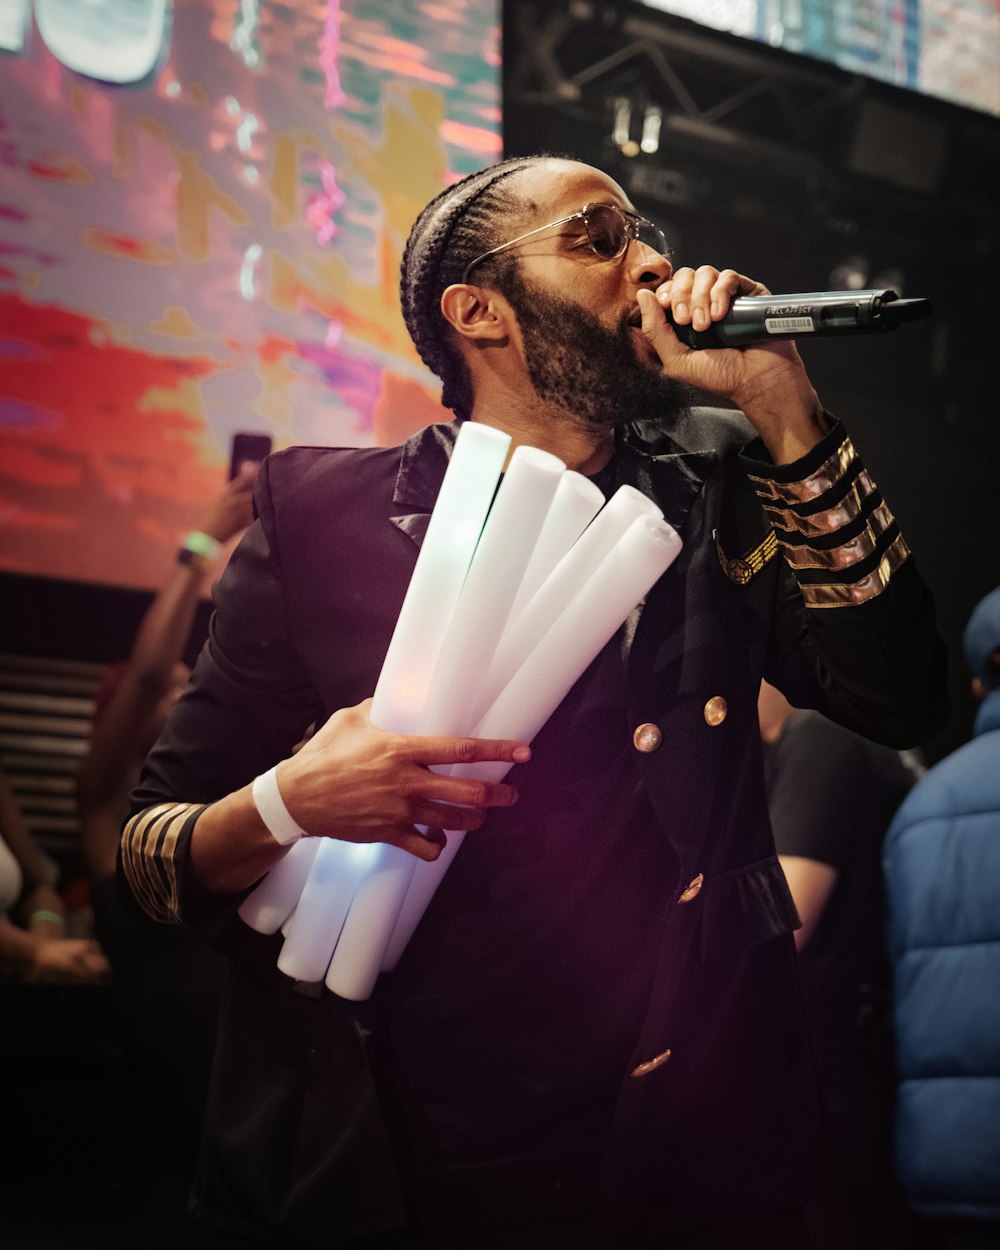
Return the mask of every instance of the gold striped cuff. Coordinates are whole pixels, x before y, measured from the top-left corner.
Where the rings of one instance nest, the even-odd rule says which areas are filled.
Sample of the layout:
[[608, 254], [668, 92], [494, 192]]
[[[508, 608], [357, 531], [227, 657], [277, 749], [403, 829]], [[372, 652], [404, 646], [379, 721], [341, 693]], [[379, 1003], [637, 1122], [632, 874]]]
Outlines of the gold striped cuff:
[[863, 470], [852, 484], [848, 492], [840, 502], [830, 508], [805, 517], [789, 508], [781, 508], [765, 503], [763, 510], [768, 520], [782, 529], [798, 532], [808, 538], [821, 537], [832, 534], [860, 516], [864, 500], [874, 492], [876, 488], [867, 472]]
[[878, 540], [894, 523], [894, 518], [887, 505], [882, 501], [866, 520], [864, 529], [852, 539], [833, 548], [823, 550], [807, 545], [798, 545], [782, 542], [781, 546], [786, 560], [793, 569], [813, 569], [846, 570], [875, 554]]
[[841, 481], [857, 458], [851, 440], [846, 437], [835, 452], [815, 471], [803, 479], [787, 483], [777, 482], [772, 479], [748, 474], [756, 492], [761, 499], [791, 504], [799, 504], [816, 499]]
[[898, 568], [905, 562], [910, 553], [904, 538], [900, 534], [893, 542], [875, 570], [864, 578], [849, 584], [799, 584], [806, 606], [812, 608], [831, 608], [857, 606], [881, 594]]
[[122, 863], [126, 878], [136, 899], [151, 918], [163, 923], [181, 923], [175, 856], [178, 839], [191, 814], [203, 810], [204, 805], [189, 803], [164, 803], [145, 809], [127, 822], [122, 832]]

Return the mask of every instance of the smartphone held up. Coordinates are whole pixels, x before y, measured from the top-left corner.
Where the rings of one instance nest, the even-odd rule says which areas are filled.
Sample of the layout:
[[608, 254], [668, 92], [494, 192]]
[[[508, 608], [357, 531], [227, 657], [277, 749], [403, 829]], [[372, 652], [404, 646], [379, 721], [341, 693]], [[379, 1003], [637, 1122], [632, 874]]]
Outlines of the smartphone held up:
[[250, 432], [237, 432], [232, 435], [230, 451], [229, 480], [233, 480], [242, 473], [247, 471], [246, 466], [258, 467], [271, 451], [272, 439], [270, 435]]

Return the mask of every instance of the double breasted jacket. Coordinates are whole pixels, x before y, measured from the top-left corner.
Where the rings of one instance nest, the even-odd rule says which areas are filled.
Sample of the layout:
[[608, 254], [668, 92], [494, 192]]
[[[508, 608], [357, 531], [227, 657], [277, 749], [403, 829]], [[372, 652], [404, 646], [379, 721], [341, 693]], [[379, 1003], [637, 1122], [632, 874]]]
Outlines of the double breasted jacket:
[[[638, 1238], [694, 1211], [730, 1213], [785, 1205], [810, 1194], [821, 1154], [813, 1070], [804, 1039], [791, 936], [798, 920], [774, 851], [764, 791], [755, 703], [764, 676], [798, 706], [814, 707], [860, 733], [899, 747], [916, 744], [940, 717], [943, 701], [943, 660], [931, 600], [887, 506], [837, 422], [821, 444], [794, 465], [772, 466], [741, 414], [701, 409], [668, 434], [644, 422], [619, 430], [615, 473], [653, 499], [684, 541], [681, 554], [620, 632], [633, 759], [680, 869], [664, 899], [654, 982], [630, 1068], [623, 1078], [607, 1155], [603, 1218], [613, 1236]], [[238, 899], [209, 908], [185, 888], [186, 849], [199, 811], [287, 756], [307, 726], [371, 695], [458, 427], [446, 424], [422, 430], [399, 449], [292, 449], [269, 458], [258, 481], [257, 516], [218, 585], [211, 634], [188, 689], [150, 758], [123, 837], [122, 874], [127, 888], [149, 914], [160, 921], [196, 923], [232, 913]], [[197, 1199], [208, 1214], [236, 1226], [345, 1231], [392, 1227], [401, 1205], [362, 1028], [348, 1004], [289, 982], [274, 967], [279, 939], [252, 934], [233, 916], [223, 932], [237, 967], [220, 1033]]]

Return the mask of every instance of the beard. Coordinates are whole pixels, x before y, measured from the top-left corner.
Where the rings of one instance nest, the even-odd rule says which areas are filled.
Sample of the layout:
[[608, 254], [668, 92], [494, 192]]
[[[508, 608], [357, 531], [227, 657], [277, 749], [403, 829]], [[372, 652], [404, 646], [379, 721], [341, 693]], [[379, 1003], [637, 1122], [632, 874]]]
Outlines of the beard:
[[643, 358], [637, 350], [634, 331], [624, 310], [616, 330], [609, 329], [578, 303], [543, 290], [525, 281], [520, 273], [511, 273], [502, 289], [516, 312], [523, 339], [528, 376], [540, 400], [560, 407], [590, 426], [614, 427], [640, 419], [671, 425], [689, 412], [695, 393], [686, 385], [662, 374], [658, 361]]

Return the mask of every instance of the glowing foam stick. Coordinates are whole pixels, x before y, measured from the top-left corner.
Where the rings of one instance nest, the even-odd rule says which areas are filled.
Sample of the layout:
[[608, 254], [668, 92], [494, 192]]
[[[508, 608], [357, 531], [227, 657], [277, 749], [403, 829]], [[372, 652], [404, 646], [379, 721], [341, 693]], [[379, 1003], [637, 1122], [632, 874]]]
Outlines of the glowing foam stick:
[[371, 711], [373, 724], [402, 733], [417, 733], [445, 638], [495, 493], [511, 441], [507, 434], [476, 422], [466, 422], [461, 426], [377, 683]]
[[[514, 676], [540, 640], [566, 610], [582, 586], [592, 575], [635, 519], [646, 515], [662, 519], [662, 513], [656, 505], [635, 488], [627, 485], [620, 487], [551, 572], [527, 605], [516, 617], [513, 612], [501, 637], [489, 672], [482, 680], [494, 700]], [[435, 862], [417, 875], [423, 880], [439, 879], [462, 839], [449, 837], [448, 845]], [[428, 900], [421, 903], [419, 885], [417, 889], [418, 920]], [[389, 943], [397, 959], [401, 950], [394, 937]], [[403, 909], [409, 911], [410, 903], [403, 903]]]
[[565, 464], [554, 455], [523, 445], [515, 451], [485, 525], [434, 672], [420, 731], [426, 734], [470, 734], [494, 699], [484, 688], [484, 679], [509, 617], [524, 574], [565, 470]]
[[[416, 733], [423, 713], [432, 674], [493, 497], [511, 439], [500, 431], [478, 423], [465, 422], [459, 431], [385, 658], [372, 702], [371, 719], [378, 726], [403, 733]], [[298, 980], [323, 980], [358, 884], [377, 863], [384, 847], [323, 839], [298, 902], [278, 962], [279, 969]]]
[[273, 866], [261, 882], [247, 897], [238, 909], [239, 917], [250, 927], [261, 934], [273, 934], [283, 926], [293, 912], [311, 868], [319, 845], [319, 839], [303, 838], [289, 846], [282, 858]]
[[514, 736], [530, 742], [579, 677], [680, 553], [682, 543], [674, 528], [660, 517], [645, 515], [637, 517], [580, 587], [564, 613], [550, 627], [518, 669], [516, 676], [502, 691], [477, 727], [476, 736]]
[[[639, 515], [596, 567], [581, 583], [571, 601], [538, 642], [476, 728], [476, 737], [510, 737], [530, 742], [573, 685], [679, 553], [682, 541], [670, 525], [654, 515]], [[418, 864], [383, 962], [385, 971], [395, 967], [464, 837], [461, 831], [448, 831], [446, 848], [435, 862]], [[502, 762], [454, 766], [450, 773], [501, 781], [510, 766]]]
[[322, 839], [288, 926], [277, 962], [279, 970], [296, 980], [314, 982], [323, 980], [357, 885], [371, 861], [376, 844], [351, 843]]
[[[471, 733], [494, 698], [485, 678], [525, 570], [565, 470], [564, 462], [539, 449], [522, 445], [514, 452], [483, 531], [437, 661], [418, 731], [427, 734], [459, 735]], [[419, 861], [400, 849], [381, 845], [375, 865], [358, 888], [331, 961], [325, 984], [336, 994], [355, 1000], [370, 996], [411, 878]]]
[[566, 471], [562, 477], [522, 580], [510, 614], [511, 619], [515, 619], [604, 505], [605, 499], [599, 487], [581, 474], [573, 471]]
[[590, 525], [565, 555], [524, 609], [512, 620], [500, 640], [488, 678], [491, 689], [499, 691], [509, 682], [540, 639], [548, 630], [636, 518], [645, 515], [662, 518], [661, 510], [637, 489], [627, 485], [619, 488]]

